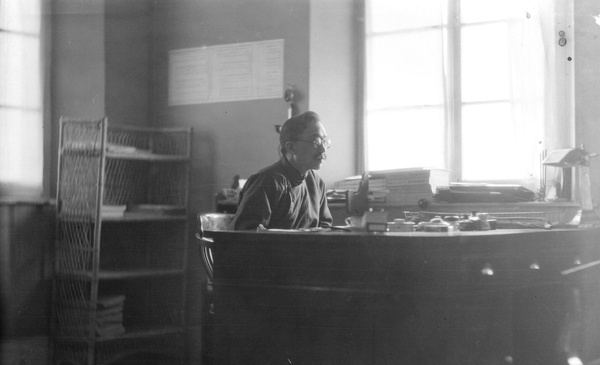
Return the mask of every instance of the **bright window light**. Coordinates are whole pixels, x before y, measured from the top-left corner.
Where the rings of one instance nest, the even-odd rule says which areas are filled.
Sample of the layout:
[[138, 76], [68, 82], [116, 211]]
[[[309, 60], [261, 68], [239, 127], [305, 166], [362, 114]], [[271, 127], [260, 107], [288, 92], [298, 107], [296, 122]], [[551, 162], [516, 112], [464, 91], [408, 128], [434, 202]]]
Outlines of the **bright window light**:
[[41, 0], [21, 0], [17, 1], [0, 1], [0, 74], [0, 195], [41, 194], [43, 179], [43, 156], [42, 67], [40, 32], [41, 26]]
[[555, 45], [545, 43], [548, 24], [554, 24], [554, 1], [547, 4], [529, 0], [432, 0], [424, 1], [366, 0], [365, 122], [365, 156], [366, 170], [376, 170], [423, 166], [447, 168], [453, 172], [455, 181], [518, 182], [531, 187], [539, 182], [540, 144], [543, 140], [544, 123], [555, 106], [544, 105], [557, 96], [555, 87], [565, 75], [556, 75], [553, 62]]

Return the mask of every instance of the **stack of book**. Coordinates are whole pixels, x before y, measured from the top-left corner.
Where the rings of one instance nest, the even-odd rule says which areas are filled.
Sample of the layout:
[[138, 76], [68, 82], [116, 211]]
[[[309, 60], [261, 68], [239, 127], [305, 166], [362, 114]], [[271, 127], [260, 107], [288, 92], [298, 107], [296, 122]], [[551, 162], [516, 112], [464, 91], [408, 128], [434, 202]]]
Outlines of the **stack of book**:
[[[381, 203], [403, 205], [417, 205], [420, 199], [426, 199], [431, 202], [438, 186], [448, 186], [450, 182], [450, 171], [445, 169], [431, 168], [408, 168], [404, 169], [399, 169], [371, 172], [369, 178], [369, 201], [375, 203]], [[345, 190], [356, 191], [361, 181], [361, 176], [353, 176], [337, 182], [334, 185], [335, 190]]]
[[404, 169], [381, 172], [386, 175], [387, 189], [387, 194], [386, 203], [390, 204], [407, 205], [417, 205], [420, 199], [425, 199], [431, 202], [438, 186], [447, 186], [450, 181], [450, 171], [444, 169], [424, 168], [418, 169]]
[[69, 313], [63, 317], [71, 319], [61, 324], [61, 329], [65, 335], [72, 336], [89, 336], [93, 332], [94, 337], [101, 337], [105, 338], [116, 337], [125, 333], [125, 328], [123, 324], [123, 310], [125, 295], [115, 295], [113, 296], [107, 296], [98, 298], [96, 309], [96, 319], [93, 327], [90, 326], [90, 320], [93, 313], [90, 307], [81, 303], [66, 303], [64, 310]]
[[123, 325], [123, 310], [125, 295], [115, 295], [117, 296], [101, 297], [98, 299], [96, 316], [96, 337], [115, 337], [125, 333], [125, 328]]
[[357, 191], [361, 180], [361, 176], [352, 176], [350, 177], [343, 179], [345, 180], [336, 181], [334, 184], [334, 189], [337, 190], [342, 190]]
[[[386, 199], [387, 191], [386, 181], [385, 177], [377, 176], [378, 177], [369, 176], [369, 194], [368, 196], [369, 202], [378, 203], [385, 203]], [[337, 191], [341, 191], [348, 190], [353, 192], [358, 191], [362, 176], [358, 175], [359, 176], [352, 176], [340, 181], [334, 182], [334, 189]]]

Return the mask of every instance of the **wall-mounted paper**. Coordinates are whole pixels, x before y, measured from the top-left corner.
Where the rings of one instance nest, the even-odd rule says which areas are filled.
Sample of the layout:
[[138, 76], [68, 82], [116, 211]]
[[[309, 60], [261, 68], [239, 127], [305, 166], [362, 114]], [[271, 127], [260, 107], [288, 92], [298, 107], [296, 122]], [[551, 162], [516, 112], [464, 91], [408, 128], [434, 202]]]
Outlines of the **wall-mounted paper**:
[[173, 106], [178, 105], [275, 98], [280, 98], [283, 94], [283, 63], [284, 43], [283, 39], [233, 44], [174, 50], [169, 52], [169, 105]]

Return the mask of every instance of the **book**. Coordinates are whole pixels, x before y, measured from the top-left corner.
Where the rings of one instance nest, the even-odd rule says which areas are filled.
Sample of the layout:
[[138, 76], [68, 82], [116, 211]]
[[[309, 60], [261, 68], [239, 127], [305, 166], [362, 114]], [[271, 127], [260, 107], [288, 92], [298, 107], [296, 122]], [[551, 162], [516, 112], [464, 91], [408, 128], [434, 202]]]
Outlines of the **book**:
[[387, 199], [388, 192], [383, 190], [379, 191], [370, 191], [368, 195], [368, 198], [369, 202], [376, 203], [385, 203]]
[[103, 326], [100, 326], [96, 327], [96, 336], [99, 337], [109, 338], [110, 337], [115, 337], [124, 334], [126, 331], [125, 327], [121, 324], [117, 324]]
[[389, 188], [386, 202], [391, 204], [408, 205], [418, 205], [419, 200], [425, 199], [431, 202], [433, 199], [434, 193], [434, 189], [431, 184], [426, 183], [424, 184], [416, 184], [402, 185]]
[[350, 181], [345, 181], [335, 182], [334, 185], [334, 189], [337, 190], [342, 190], [357, 191], [358, 189], [360, 180], [354, 181], [348, 180]]
[[370, 172], [370, 176], [376, 178], [381, 176], [388, 177], [392, 176], [399, 177], [429, 176], [437, 174], [447, 175], [450, 171], [446, 169], [439, 168], [433, 167], [415, 167], [413, 168], [404, 168], [374, 171]]
[[425, 183], [427, 184], [423, 184], [405, 185], [392, 187], [388, 188], [387, 192], [401, 193], [424, 192], [431, 192], [433, 193], [435, 189], [430, 185], [432, 184]]
[[419, 200], [424, 199], [428, 200], [429, 202], [433, 202], [433, 193], [430, 191], [427, 192], [402, 194], [400, 193], [393, 193], [389, 194], [386, 198], [386, 203], [389, 204], [405, 205], [416, 206], [418, 205]]
[[123, 217], [126, 210], [126, 205], [102, 205], [101, 210], [101, 215], [103, 218], [112, 217]]
[[133, 153], [137, 152], [137, 148], [133, 146], [129, 146], [111, 143], [107, 143], [106, 148], [108, 152], [119, 153]]
[[[429, 185], [433, 193], [438, 186], [447, 186], [450, 182], [450, 171], [445, 169], [435, 168], [410, 168], [406, 169], [401, 169], [378, 171], [369, 173], [369, 191], [386, 190], [394, 188], [415, 185]], [[335, 182], [334, 186], [336, 190], [348, 190], [357, 191], [361, 180], [361, 176], [351, 176], [343, 180]]]
[[182, 206], [165, 205], [149, 204], [131, 204], [127, 209], [128, 212], [137, 213], [157, 215], [184, 215], [186, 212], [186, 208]]
[[[116, 307], [104, 309], [97, 310], [96, 315], [96, 322], [109, 322], [122, 321], [123, 317], [123, 306], [116, 306]], [[69, 317], [72, 322], [81, 323], [87, 323], [91, 318], [92, 313], [89, 309], [82, 307], [72, 307], [74, 308], [69, 308], [68, 312], [63, 313], [64, 317]]]
[[123, 319], [123, 312], [121, 307], [117, 307], [99, 311], [96, 314], [96, 321], [99, 326], [105, 324], [122, 323]]
[[387, 188], [410, 185], [417, 185], [430, 184], [433, 192], [439, 186], [447, 186], [450, 182], [450, 171], [445, 169], [433, 168], [423, 168], [421, 169], [408, 169], [394, 170], [383, 172], [377, 172], [386, 174]]
[[116, 295], [112, 296], [108, 296], [100, 297], [97, 300], [97, 308], [98, 310], [102, 310], [107, 308], [118, 307], [123, 307], [125, 299], [125, 295]]
[[[113, 295], [101, 296], [97, 298], [96, 310], [104, 310], [108, 308], [123, 307], [125, 301], [125, 297], [124, 293], [119, 295]], [[90, 310], [91, 306], [90, 302], [84, 301], [64, 301], [63, 306], [70, 309], [76, 309], [84, 311]]]
[[99, 297], [97, 301], [96, 324], [96, 337], [115, 337], [124, 334], [126, 331], [123, 325], [123, 310], [125, 298], [125, 295], [114, 295], [108, 296]]
[[123, 145], [112, 143], [108, 143], [105, 150], [109, 153], [120, 155], [151, 155], [152, 151], [148, 149], [143, 149], [132, 146]]

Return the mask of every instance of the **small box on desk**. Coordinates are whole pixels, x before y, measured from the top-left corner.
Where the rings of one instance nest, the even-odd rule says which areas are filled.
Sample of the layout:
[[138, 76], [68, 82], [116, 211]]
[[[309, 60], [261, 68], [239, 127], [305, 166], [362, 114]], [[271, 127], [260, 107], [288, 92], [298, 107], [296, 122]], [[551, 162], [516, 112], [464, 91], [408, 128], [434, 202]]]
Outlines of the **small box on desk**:
[[378, 212], [374, 212], [365, 212], [363, 216], [363, 225], [367, 231], [372, 232], [383, 232], [387, 231], [387, 216], [388, 216], [387, 212], [382, 211]]

